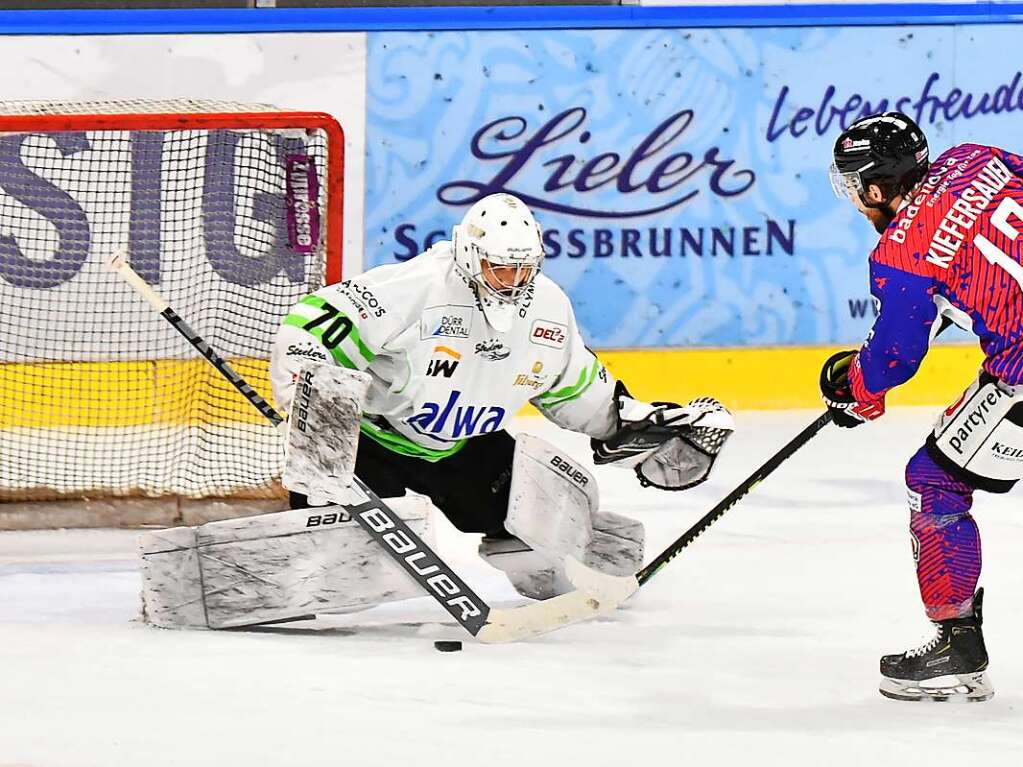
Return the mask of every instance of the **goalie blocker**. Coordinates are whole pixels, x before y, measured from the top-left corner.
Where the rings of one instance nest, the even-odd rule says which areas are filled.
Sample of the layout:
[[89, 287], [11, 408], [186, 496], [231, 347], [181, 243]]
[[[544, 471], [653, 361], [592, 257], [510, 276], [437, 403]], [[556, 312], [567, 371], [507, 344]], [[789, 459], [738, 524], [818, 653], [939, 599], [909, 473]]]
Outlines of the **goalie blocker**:
[[311, 362], [302, 367], [297, 375], [296, 389], [287, 437], [282, 483], [288, 490], [305, 495], [313, 506], [346, 502], [351, 498], [348, 489], [353, 480], [359, 439], [359, 424], [371, 378], [367, 373]]

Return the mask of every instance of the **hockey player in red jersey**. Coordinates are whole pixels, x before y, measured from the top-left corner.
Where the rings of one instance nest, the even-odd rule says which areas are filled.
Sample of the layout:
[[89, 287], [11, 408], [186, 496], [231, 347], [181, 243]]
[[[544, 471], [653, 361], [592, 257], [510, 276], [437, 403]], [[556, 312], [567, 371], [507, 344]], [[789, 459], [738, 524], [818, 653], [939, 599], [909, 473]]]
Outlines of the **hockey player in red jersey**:
[[940, 417], [924, 446], [912, 457], [906, 469], [913, 548], [920, 591], [929, 618], [936, 624], [936, 635], [922, 647], [881, 658], [881, 693], [900, 700], [987, 700], [994, 692], [984, 672], [989, 662], [981, 630], [983, 589], [977, 589], [981, 563], [980, 534], [970, 512], [975, 490], [1007, 493], [1023, 475], [1023, 237], [1023, 158], [991, 146], [963, 144], [950, 148], [930, 164], [926, 139], [920, 128], [905, 114], [890, 112], [859, 120], [836, 139], [831, 176], [837, 195], [850, 199], [881, 235], [869, 259], [871, 291], [881, 310], [861, 349], [839, 352], [827, 360], [821, 374], [821, 390], [837, 425], [850, 428], [883, 415], [886, 392], [914, 376], [938, 330], [950, 321], [977, 335], [986, 357], [978, 377]]

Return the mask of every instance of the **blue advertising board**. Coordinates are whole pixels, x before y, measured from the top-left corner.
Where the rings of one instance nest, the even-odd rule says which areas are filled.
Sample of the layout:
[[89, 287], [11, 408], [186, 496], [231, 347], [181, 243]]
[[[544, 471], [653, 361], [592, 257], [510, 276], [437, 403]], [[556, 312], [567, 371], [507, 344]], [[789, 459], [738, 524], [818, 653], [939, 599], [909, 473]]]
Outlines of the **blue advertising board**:
[[370, 32], [367, 68], [365, 267], [407, 259], [448, 233], [472, 202], [493, 191], [515, 193], [531, 206], [545, 230], [546, 270], [570, 294], [589, 342], [600, 347], [748, 346], [852, 343], [861, 340], [874, 314], [866, 278], [866, 258], [877, 235], [848, 203], [834, 198], [827, 176], [831, 147], [842, 128], [861, 115], [897, 108], [916, 118], [927, 132], [933, 156], [954, 143], [969, 140], [1023, 150], [1023, 86], [1019, 60], [1003, 55], [1018, 47], [1019, 27], [1013, 25], [824, 28], [566, 30], [406, 33]]

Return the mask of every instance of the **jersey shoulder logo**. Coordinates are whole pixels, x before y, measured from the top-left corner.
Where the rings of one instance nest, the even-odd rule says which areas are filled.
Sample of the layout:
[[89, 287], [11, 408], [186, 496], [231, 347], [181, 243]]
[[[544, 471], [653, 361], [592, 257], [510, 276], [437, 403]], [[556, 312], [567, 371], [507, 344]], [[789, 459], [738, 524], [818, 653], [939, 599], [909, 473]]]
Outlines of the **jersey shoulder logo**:
[[387, 312], [373, 293], [367, 288], [350, 280], [346, 280], [335, 286], [334, 290], [347, 298], [358, 311], [362, 319], [368, 319], [370, 314], [377, 318], [384, 316]]
[[530, 340], [532, 343], [546, 346], [554, 348], [563, 348], [567, 339], [567, 326], [553, 321], [538, 319], [532, 323], [530, 334]]
[[287, 356], [292, 357], [301, 357], [323, 361], [327, 361], [327, 355], [323, 352], [321, 348], [316, 347], [311, 344], [292, 344], [287, 347]]

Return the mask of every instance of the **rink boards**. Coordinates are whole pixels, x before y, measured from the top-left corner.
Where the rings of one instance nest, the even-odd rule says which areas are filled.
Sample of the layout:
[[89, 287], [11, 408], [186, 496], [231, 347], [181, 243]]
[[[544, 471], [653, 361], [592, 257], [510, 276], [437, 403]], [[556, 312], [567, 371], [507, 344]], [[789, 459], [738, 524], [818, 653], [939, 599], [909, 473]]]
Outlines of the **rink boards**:
[[[0, 429], [70, 427], [132, 427], [167, 424], [195, 425], [201, 422], [260, 424], [263, 418], [202, 360], [156, 360], [143, 362], [0, 364]], [[812, 408], [819, 404], [818, 376], [821, 364], [835, 349], [831, 347], [780, 347], [741, 349], [610, 350], [597, 352], [607, 368], [639, 397], [684, 401], [698, 396], [713, 395], [734, 409]], [[909, 384], [891, 393], [890, 404], [913, 405], [940, 405], [951, 401], [974, 377], [983, 357], [973, 345], [938, 346], [930, 352], [919, 374]], [[271, 397], [266, 360], [231, 359], [231, 364], [264, 396]], [[201, 378], [203, 388], [212, 388], [217, 408], [200, 408], [188, 399]]]

